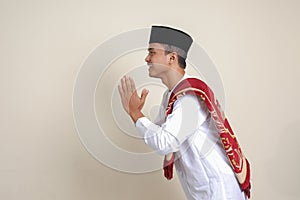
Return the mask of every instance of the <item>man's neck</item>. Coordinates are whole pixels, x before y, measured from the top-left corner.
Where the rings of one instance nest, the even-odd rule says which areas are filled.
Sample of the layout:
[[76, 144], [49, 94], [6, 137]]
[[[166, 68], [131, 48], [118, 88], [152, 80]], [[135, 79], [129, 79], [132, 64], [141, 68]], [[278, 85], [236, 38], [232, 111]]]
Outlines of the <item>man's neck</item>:
[[184, 70], [176, 71], [178, 70], [174, 71], [176, 70], [171, 70], [166, 74], [167, 75], [161, 78], [163, 83], [167, 86], [169, 90], [172, 90], [175, 86], [182, 78], [184, 76], [185, 72]]

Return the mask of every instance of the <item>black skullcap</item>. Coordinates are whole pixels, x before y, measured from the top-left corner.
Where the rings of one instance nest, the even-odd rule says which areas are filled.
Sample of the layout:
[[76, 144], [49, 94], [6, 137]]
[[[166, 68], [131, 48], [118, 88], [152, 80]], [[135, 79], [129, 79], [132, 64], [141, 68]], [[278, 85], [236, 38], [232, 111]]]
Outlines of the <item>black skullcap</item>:
[[159, 43], [171, 45], [175, 46], [183, 50], [187, 53], [193, 41], [193, 40], [190, 35], [180, 30], [164, 26], [152, 26], [150, 38], [149, 43]]

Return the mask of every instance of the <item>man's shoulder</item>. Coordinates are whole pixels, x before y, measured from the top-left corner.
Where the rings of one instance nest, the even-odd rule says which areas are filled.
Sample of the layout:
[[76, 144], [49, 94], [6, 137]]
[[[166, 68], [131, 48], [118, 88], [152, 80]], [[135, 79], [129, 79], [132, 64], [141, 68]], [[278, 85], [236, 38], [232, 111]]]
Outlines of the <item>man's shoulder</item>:
[[179, 104], [184, 104], [199, 105], [199, 98], [194, 94], [188, 94], [190, 93], [187, 94], [178, 96], [175, 102], [174, 101], [174, 105]]

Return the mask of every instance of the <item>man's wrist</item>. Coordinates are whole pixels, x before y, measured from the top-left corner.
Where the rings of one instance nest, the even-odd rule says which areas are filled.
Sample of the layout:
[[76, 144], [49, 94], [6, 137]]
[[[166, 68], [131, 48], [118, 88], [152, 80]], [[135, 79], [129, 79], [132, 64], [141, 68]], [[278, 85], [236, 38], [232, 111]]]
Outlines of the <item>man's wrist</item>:
[[144, 117], [144, 115], [141, 111], [137, 110], [136, 111], [130, 112], [130, 116], [132, 119], [135, 124], [136, 122], [139, 118]]

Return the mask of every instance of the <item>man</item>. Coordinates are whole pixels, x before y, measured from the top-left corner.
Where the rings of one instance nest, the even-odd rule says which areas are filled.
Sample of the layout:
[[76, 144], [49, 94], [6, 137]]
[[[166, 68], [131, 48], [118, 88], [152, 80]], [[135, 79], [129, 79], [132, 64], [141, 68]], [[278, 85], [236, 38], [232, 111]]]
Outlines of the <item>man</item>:
[[149, 91], [144, 89], [140, 97], [138, 96], [133, 79], [129, 77], [125, 76], [121, 79], [121, 83], [118, 87], [124, 109], [128, 113], [135, 124], [138, 131], [144, 138], [145, 143], [162, 155], [166, 155], [164, 165], [165, 175], [167, 179], [172, 179], [172, 168], [174, 163], [182, 186], [188, 199], [202, 199], [227, 200], [232, 199], [237, 200], [248, 199], [250, 186], [249, 177], [249, 164], [243, 156], [227, 120], [223, 115], [218, 103], [216, 105], [212, 92], [206, 84], [198, 79], [194, 79], [185, 74], [185, 69], [186, 65], [185, 61], [189, 49], [192, 43], [192, 38], [187, 34], [179, 30], [163, 26], [152, 26], [147, 57], [145, 59], [149, 67], [149, 76], [161, 79], [163, 83], [168, 89], [164, 94], [162, 102], [162, 106], [167, 112], [161, 111], [155, 123], [147, 119], [141, 111]]

